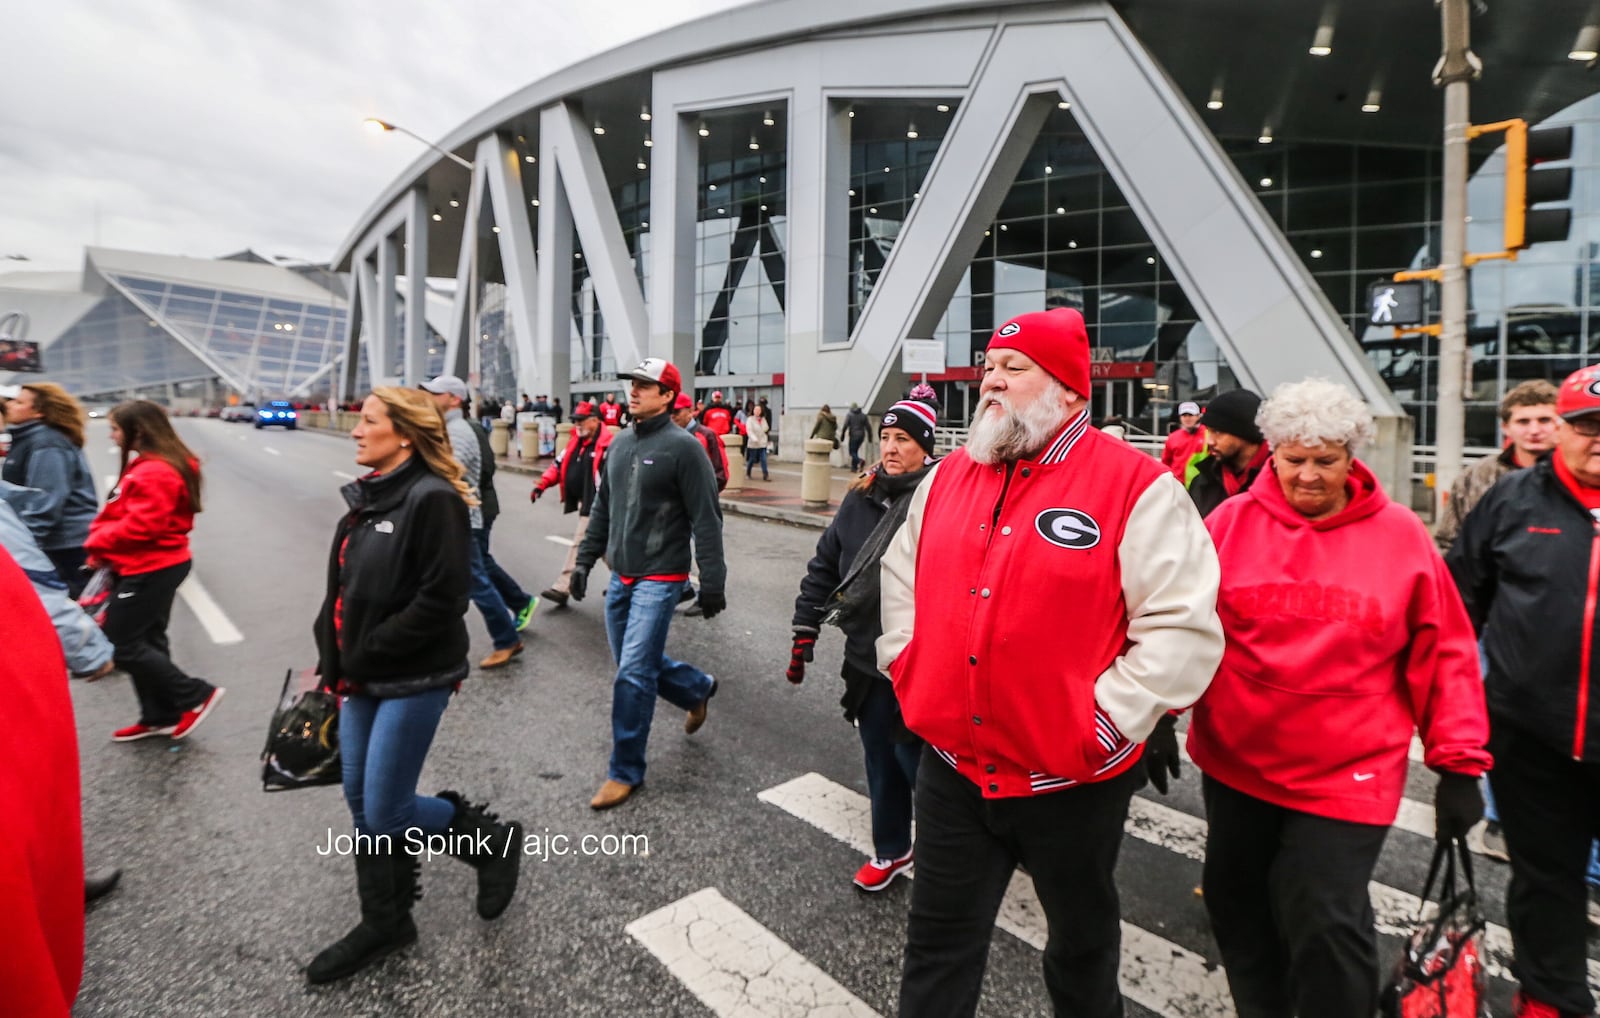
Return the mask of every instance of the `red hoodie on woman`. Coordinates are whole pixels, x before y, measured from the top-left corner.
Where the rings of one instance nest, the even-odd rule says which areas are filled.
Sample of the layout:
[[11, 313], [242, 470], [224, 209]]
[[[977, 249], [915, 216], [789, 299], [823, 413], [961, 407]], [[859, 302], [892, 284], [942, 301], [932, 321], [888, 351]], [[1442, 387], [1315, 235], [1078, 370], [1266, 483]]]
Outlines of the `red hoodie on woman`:
[[1189, 753], [1202, 772], [1238, 791], [1276, 805], [1343, 821], [1391, 825], [1404, 790], [1412, 732], [1420, 731], [1430, 769], [1475, 776], [1489, 768], [1488, 725], [1474, 634], [1456, 588], [1425, 527], [1413, 512], [1389, 500], [1368, 468], [1358, 460], [1351, 465], [1349, 505], [1334, 516], [1312, 522], [1289, 505], [1273, 469], [1263, 470], [1246, 494], [1227, 500], [1205, 520], [1218, 552], [1222, 578], [1217, 608], [1226, 634], [1226, 651], [1216, 677], [1195, 707], [1188, 737]]
[[193, 529], [194, 511], [185, 480], [176, 468], [159, 457], [141, 455], [131, 462], [99, 514], [93, 521], [84, 547], [91, 557], [107, 562], [122, 576], [144, 574], [190, 560], [188, 534]]

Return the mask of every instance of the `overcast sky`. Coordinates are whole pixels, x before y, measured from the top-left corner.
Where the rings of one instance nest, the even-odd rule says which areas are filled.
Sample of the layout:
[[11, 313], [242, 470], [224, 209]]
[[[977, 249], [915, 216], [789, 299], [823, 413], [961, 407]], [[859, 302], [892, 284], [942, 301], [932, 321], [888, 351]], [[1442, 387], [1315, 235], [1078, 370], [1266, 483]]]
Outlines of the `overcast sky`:
[[435, 140], [490, 104], [576, 60], [743, 0], [609, 0], [440, 3], [406, 0], [52, 0], [47, 3], [0, 3], [0, 36], [6, 52], [0, 94], [0, 269], [77, 269], [88, 244], [211, 258], [247, 247], [263, 253], [324, 261], [381, 189], [423, 151], [418, 142], [397, 134], [373, 135], [360, 126], [364, 117], [379, 116]]

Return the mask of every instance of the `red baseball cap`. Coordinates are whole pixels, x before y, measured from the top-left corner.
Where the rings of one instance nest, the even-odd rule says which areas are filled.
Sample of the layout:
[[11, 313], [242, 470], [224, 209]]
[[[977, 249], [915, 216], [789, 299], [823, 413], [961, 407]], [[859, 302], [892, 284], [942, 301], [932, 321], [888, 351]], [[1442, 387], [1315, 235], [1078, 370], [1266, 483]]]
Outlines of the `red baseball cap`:
[[673, 408], [674, 411], [693, 408], [693, 401], [687, 393], [679, 392], [675, 400]]
[[585, 419], [596, 415], [595, 404], [591, 401], [585, 400], [577, 404], [573, 409], [571, 416], [574, 421]]
[[621, 373], [618, 378], [636, 380], [655, 383], [678, 394], [683, 391], [680, 374], [674, 365], [662, 358], [645, 358], [632, 371]]
[[1600, 364], [1580, 369], [1567, 377], [1560, 385], [1556, 407], [1558, 416], [1568, 420], [1600, 413]]

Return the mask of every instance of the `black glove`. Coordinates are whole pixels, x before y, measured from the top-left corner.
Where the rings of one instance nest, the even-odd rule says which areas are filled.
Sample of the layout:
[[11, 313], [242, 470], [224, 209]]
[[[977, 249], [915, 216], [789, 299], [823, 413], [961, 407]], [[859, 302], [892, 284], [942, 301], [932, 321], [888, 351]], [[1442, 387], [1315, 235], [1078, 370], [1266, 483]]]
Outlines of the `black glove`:
[[1143, 757], [1146, 773], [1150, 782], [1160, 794], [1167, 794], [1169, 786], [1168, 777], [1177, 778], [1180, 774], [1180, 757], [1176, 731], [1176, 716], [1169, 714], [1161, 716], [1146, 742]]
[[536, 504], [545, 489], [542, 487], [536, 486], [531, 489], [530, 496], [530, 502]]
[[1467, 833], [1483, 816], [1484, 806], [1478, 778], [1449, 772], [1441, 774], [1435, 794], [1436, 836], [1441, 841], [1463, 838]]
[[790, 663], [786, 672], [786, 679], [793, 684], [800, 684], [804, 678], [806, 663], [814, 660], [814, 647], [817, 636], [817, 632], [797, 630], [794, 634]]
[[575, 603], [583, 600], [587, 592], [588, 568], [579, 566], [574, 568], [570, 575], [568, 591], [571, 598]]
[[702, 588], [699, 594], [697, 602], [705, 618], [709, 619], [725, 610], [727, 606], [725, 593], [718, 591], [709, 591]]

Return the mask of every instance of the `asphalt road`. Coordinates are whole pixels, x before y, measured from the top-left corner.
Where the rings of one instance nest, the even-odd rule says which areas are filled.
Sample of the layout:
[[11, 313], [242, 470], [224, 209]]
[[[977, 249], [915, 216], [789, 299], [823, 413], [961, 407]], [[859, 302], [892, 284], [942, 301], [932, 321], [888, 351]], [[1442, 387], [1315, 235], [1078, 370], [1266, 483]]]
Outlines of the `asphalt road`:
[[[619, 854], [526, 858], [518, 899], [499, 922], [483, 923], [472, 910], [473, 873], [448, 858], [425, 864], [417, 946], [336, 987], [308, 990], [300, 969], [357, 919], [350, 860], [317, 854], [349, 821], [336, 787], [263, 795], [257, 758], [285, 670], [312, 663], [310, 624], [320, 601], [329, 539], [343, 506], [337, 488], [358, 471], [349, 440], [185, 419], [178, 427], [205, 462], [206, 506], [193, 536], [196, 576], [241, 640], [219, 644], [186, 599], [176, 607], [170, 637], [179, 664], [229, 689], [217, 711], [187, 742], [110, 743], [111, 730], [136, 718], [126, 678], [73, 686], [82, 760], [86, 851], [90, 866], [123, 866], [122, 888], [90, 910], [79, 1016], [165, 1016], [894, 1014], [909, 882], [862, 896], [848, 882], [863, 857], [847, 841], [866, 790], [857, 739], [837, 709], [842, 639], [826, 634], [804, 687], [784, 682], [791, 602], [817, 532], [729, 517], [730, 609], [718, 618], [675, 621], [668, 653], [703, 666], [722, 682], [705, 729], [688, 738], [673, 707], [658, 710], [647, 787], [626, 806], [600, 815], [587, 808], [609, 756], [610, 664], [597, 597], [563, 610], [540, 609], [522, 657], [501, 672], [473, 673], [445, 715], [421, 784], [484, 798], [535, 835], [643, 835]], [[1167, 798], [1141, 792], [1140, 831], [1124, 840], [1119, 876], [1130, 943], [1122, 976], [1133, 1016], [1229, 1014], [1200, 897], [1196, 840], [1204, 819], [1192, 766]], [[573, 524], [552, 500], [527, 504], [528, 477], [502, 474], [494, 548], [498, 560], [532, 592], [556, 578]], [[1047, 1014], [1035, 925], [1021, 912], [995, 933], [981, 1012], [994, 1017]], [[1432, 845], [1421, 833], [1392, 831], [1376, 876], [1381, 894], [1418, 892]], [[93, 424], [89, 451], [101, 485], [117, 468], [103, 423]], [[1503, 924], [1504, 867], [1480, 866], [1491, 921]], [[491, 649], [479, 616], [469, 609], [474, 659]], [[1414, 772], [1408, 795], [1429, 804], [1433, 779]], [[1509, 983], [1494, 980], [1497, 1010], [1509, 1014]], [[1383, 937], [1383, 959], [1397, 957], [1398, 940]], [[851, 998], [830, 1012], [822, 1001]]]

